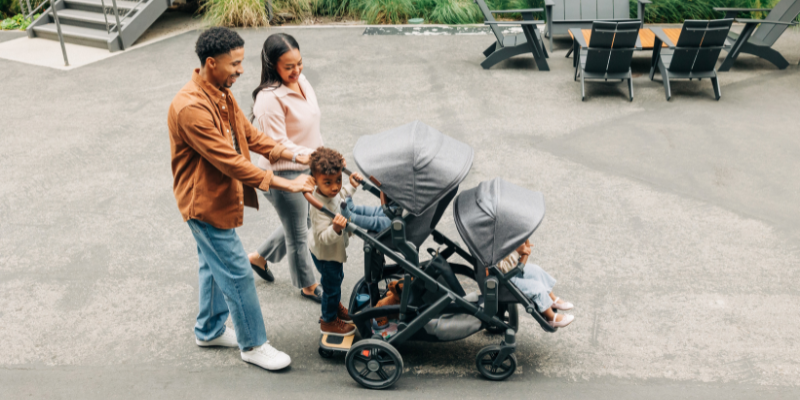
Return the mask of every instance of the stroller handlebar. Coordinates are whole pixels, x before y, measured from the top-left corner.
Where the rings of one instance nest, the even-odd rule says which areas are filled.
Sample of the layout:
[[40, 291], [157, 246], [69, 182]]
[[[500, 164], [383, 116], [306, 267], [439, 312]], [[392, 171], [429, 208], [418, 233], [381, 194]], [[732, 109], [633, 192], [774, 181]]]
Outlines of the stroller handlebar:
[[[321, 211], [325, 214], [331, 218], [334, 218], [337, 214], [325, 207], [323, 205], [320, 201], [313, 196], [311, 192], [303, 192], [304, 196], [311, 206]], [[345, 226], [345, 231], [352, 233], [355, 231], [356, 226], [353, 224], [348, 222]]]

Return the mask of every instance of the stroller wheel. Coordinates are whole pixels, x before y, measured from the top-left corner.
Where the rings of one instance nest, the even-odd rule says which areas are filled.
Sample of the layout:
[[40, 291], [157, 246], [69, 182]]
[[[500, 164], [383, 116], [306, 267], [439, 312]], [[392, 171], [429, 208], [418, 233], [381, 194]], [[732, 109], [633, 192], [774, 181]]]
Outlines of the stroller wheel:
[[325, 349], [321, 347], [317, 349], [319, 350], [318, 351], [319, 355], [324, 358], [331, 358], [334, 356], [334, 352], [330, 350]]
[[481, 349], [476, 358], [476, 365], [481, 375], [490, 380], [497, 381], [504, 380], [513, 374], [516, 368], [517, 362], [515, 354], [508, 354], [505, 359], [495, 365], [498, 356], [499, 356], [501, 348], [499, 345], [491, 345]]
[[400, 378], [403, 368], [402, 358], [398, 351], [390, 344], [381, 340], [365, 339], [353, 345], [346, 355], [345, 361], [348, 372], [353, 379], [361, 385], [370, 389], [384, 389], [390, 387]]
[[[512, 327], [515, 332], [519, 331], [518, 330], [519, 322], [519, 317], [518, 308], [517, 304], [510, 304], [498, 310], [497, 316], [500, 320], [506, 323]], [[505, 333], [505, 328], [497, 328], [493, 326], [488, 326], [484, 329], [489, 333], [494, 334], [500, 334]]]

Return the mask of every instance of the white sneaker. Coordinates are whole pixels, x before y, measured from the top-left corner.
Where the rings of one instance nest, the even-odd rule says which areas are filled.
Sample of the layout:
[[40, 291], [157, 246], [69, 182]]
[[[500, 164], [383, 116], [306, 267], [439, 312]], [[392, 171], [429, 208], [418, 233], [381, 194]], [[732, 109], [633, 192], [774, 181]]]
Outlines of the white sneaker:
[[[556, 328], [565, 327], [571, 323], [575, 318], [573, 315], [565, 314], [556, 314], [555, 317], [556, 320], [550, 321], [547, 322], [552, 326]], [[559, 315], [563, 316], [562, 317], [561, 320], [555, 321], [557, 320]]]
[[222, 335], [216, 338], [209, 341], [203, 341], [196, 338], [196, 344], [201, 347], [211, 347], [215, 346], [224, 347], [238, 347], [238, 343], [234, 329], [230, 328], [226, 328]]
[[574, 306], [572, 303], [562, 300], [558, 297], [557, 296], [553, 303], [552, 307], [553, 309], [562, 310], [570, 310], [574, 308]]
[[478, 292], [471, 292], [464, 297], [464, 301], [465, 300], [471, 303], [475, 303], [479, 302], [479, 296]]
[[267, 342], [260, 347], [256, 347], [249, 351], [245, 352], [241, 352], [241, 357], [243, 361], [253, 364], [268, 370], [279, 370], [288, 367], [291, 362], [291, 358], [287, 354], [276, 349]]

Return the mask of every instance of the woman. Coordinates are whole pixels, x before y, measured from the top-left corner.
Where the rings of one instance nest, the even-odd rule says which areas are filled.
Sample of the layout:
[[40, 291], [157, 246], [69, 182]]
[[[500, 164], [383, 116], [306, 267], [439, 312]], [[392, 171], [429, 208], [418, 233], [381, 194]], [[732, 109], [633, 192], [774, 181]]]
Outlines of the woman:
[[[292, 36], [280, 32], [268, 37], [264, 44], [261, 55], [262, 65], [261, 83], [253, 93], [254, 103], [253, 116], [262, 130], [277, 142], [285, 146], [296, 155], [308, 155], [323, 144], [320, 132], [320, 111], [314, 91], [302, 73], [303, 65], [298, 43]], [[307, 242], [307, 235], [310, 225], [308, 209], [309, 205], [302, 194], [277, 191], [263, 193], [273, 206], [282, 222], [282, 227], [275, 230], [259, 248], [257, 252], [249, 254], [251, 266], [260, 277], [271, 282], [274, 278], [267, 265], [267, 261], [275, 263], [287, 255], [293, 284], [301, 290], [301, 296], [321, 302], [322, 290], [318, 285], [313, 272], [314, 268]], [[310, 174], [308, 166], [291, 161], [281, 160], [271, 165], [268, 159], [261, 157], [258, 165], [265, 169], [272, 169], [275, 175], [289, 180], [302, 174]]]

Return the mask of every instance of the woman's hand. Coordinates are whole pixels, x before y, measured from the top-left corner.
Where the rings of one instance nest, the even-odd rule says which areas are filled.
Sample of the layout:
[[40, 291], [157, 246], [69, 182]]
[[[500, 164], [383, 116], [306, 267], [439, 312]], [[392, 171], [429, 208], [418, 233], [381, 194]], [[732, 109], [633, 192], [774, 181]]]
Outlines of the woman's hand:
[[308, 165], [310, 161], [310, 155], [299, 155], [295, 157], [295, 162], [299, 164], [306, 165]]
[[333, 227], [334, 231], [338, 234], [341, 234], [344, 229], [345, 229], [347, 222], [346, 218], [341, 215], [342, 214], [337, 214], [333, 219]]
[[364, 177], [360, 174], [361, 173], [355, 172], [349, 176], [349, 178], [351, 185], [356, 189], [359, 185], [359, 181], [363, 181]]

